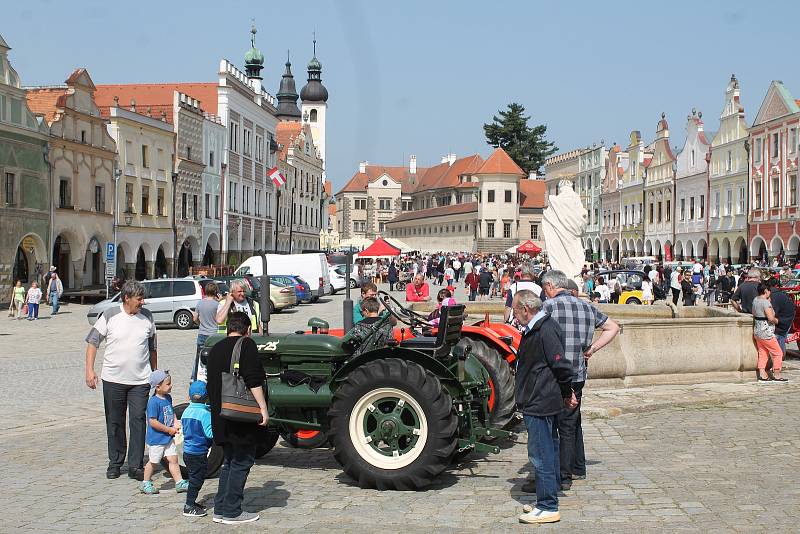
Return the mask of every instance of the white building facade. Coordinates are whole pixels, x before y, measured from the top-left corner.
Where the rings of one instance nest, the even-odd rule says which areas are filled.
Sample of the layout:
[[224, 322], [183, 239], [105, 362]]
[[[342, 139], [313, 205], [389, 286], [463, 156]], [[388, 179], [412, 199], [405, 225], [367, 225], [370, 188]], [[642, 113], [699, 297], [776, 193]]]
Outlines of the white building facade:
[[596, 261], [600, 259], [601, 200], [602, 184], [605, 176], [608, 154], [603, 142], [598, 146], [594, 146], [583, 151], [578, 158], [578, 172], [575, 182], [575, 190], [579, 195], [584, 206], [587, 211], [587, 224], [583, 237], [587, 260]]
[[710, 151], [710, 143], [705, 136], [702, 114], [692, 110], [692, 114], [687, 117], [687, 135], [683, 150], [677, 155], [676, 168], [676, 203], [677, 215], [675, 225], [675, 255], [677, 259], [706, 259], [708, 254], [708, 230], [707, 226], [708, 206], [708, 158]]
[[173, 209], [173, 164], [175, 135], [171, 125], [163, 121], [113, 105], [108, 111], [109, 122], [108, 131], [119, 147], [118, 176], [116, 184], [114, 206], [117, 249], [117, 274], [124, 278], [135, 278], [139, 280], [172, 274], [174, 255]]

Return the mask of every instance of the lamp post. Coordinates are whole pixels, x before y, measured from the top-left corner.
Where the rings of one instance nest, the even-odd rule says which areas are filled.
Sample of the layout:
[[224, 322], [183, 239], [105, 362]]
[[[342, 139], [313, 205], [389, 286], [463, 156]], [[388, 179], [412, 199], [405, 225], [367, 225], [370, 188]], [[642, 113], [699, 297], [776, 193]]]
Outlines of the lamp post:
[[175, 277], [177, 273], [178, 261], [177, 231], [176, 214], [177, 209], [176, 208], [176, 188], [178, 176], [178, 172], [172, 172], [171, 176], [172, 178], [172, 219], [173, 241], [173, 255], [172, 276]]
[[276, 202], [275, 225], [275, 232], [274, 253], [278, 253], [278, 234], [280, 221], [279, 217], [280, 211], [280, 203], [281, 191], [280, 187], [276, 187]]
[[288, 250], [289, 254], [293, 254], [293, 241], [292, 243], [293, 235], [293, 228], [295, 208], [295, 192], [296, 188], [292, 186], [291, 205], [289, 227], [289, 237]]
[[[117, 247], [118, 243], [118, 236], [117, 234], [119, 210], [118, 183], [122, 173], [121, 168], [117, 167], [114, 170], [114, 192], [115, 200], [113, 224], [114, 255], [115, 271], [119, 271], [118, 260], [118, 251]], [[110, 288], [110, 282], [106, 276], [107, 281], [106, 284], [106, 298], [109, 298]]]

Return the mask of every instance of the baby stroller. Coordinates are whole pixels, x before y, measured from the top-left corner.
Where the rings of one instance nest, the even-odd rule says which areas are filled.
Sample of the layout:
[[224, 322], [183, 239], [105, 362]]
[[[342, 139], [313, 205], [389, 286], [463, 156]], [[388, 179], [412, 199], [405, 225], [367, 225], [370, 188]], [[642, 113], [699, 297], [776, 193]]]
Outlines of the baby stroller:
[[399, 291], [405, 291], [407, 284], [411, 282], [413, 278], [413, 273], [409, 271], [400, 271], [398, 274], [398, 281], [395, 285], [395, 289]]

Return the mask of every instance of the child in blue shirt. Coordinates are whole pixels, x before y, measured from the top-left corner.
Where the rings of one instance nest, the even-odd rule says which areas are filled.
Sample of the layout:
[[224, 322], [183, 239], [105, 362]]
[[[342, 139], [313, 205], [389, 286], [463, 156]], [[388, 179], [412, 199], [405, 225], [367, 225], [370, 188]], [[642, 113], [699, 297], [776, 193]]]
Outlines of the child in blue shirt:
[[188, 488], [183, 515], [189, 517], [202, 517], [207, 514], [206, 509], [196, 502], [197, 497], [206, 477], [208, 463], [207, 458], [208, 450], [212, 443], [213, 433], [211, 423], [210, 407], [207, 403], [207, 390], [205, 381], [197, 380], [190, 385], [189, 391], [190, 403], [182, 415], [181, 420], [181, 426], [184, 437], [183, 450], [183, 458], [188, 471]]
[[146, 436], [146, 441], [149, 451], [149, 461], [144, 468], [144, 478], [139, 487], [141, 492], [147, 494], [156, 494], [160, 491], [155, 488], [151, 480], [154, 470], [154, 466], [160, 463], [162, 458], [167, 457], [169, 471], [176, 482], [175, 487], [177, 493], [186, 492], [188, 487], [188, 481], [182, 479], [177, 457], [177, 450], [174, 437], [180, 430], [180, 424], [175, 418], [170, 394], [172, 387], [171, 378], [166, 370], [156, 370], [151, 373], [149, 381], [154, 390], [154, 394], [148, 401], [146, 413], [148, 421]]

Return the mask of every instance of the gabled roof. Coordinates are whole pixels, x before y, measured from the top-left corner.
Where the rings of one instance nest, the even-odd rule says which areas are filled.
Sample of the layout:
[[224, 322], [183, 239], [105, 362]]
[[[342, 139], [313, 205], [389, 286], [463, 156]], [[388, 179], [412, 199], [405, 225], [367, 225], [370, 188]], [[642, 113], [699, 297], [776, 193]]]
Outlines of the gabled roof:
[[757, 114], [753, 124], [755, 126], [786, 115], [800, 112], [800, 101], [795, 100], [781, 81], [773, 80], [771, 83]]
[[[378, 165], [366, 165], [365, 173], [357, 172], [338, 193], [357, 192], [366, 192], [367, 185], [374, 181], [384, 174], [388, 174], [393, 180], [401, 184], [401, 190], [403, 194], [410, 194], [413, 190], [414, 185], [411, 181], [411, 175], [407, 167], [390, 167]], [[418, 167], [417, 174], [413, 179], [420, 180], [421, 174], [428, 169]]]
[[527, 174], [520, 168], [502, 148], [497, 148], [478, 170], [476, 174], [501, 174], [523, 176]]
[[84, 68], [78, 68], [68, 77], [65, 83], [68, 85], [81, 85], [90, 89], [91, 90], [95, 90], [96, 87], [88, 73], [88, 71]]
[[135, 100], [137, 112], [142, 113], [150, 107], [152, 117], [160, 118], [162, 112], [166, 113], [166, 121], [174, 125], [173, 113], [174, 99], [174, 91], [182, 92], [200, 101], [200, 108], [212, 114], [218, 114], [217, 93], [217, 83], [213, 82], [206, 83], [175, 83], [153, 84], [101, 84], [96, 87], [95, 99], [103, 117], [109, 117], [109, 108], [114, 105], [114, 97], [119, 97], [119, 106], [126, 109], [130, 108], [132, 100]]
[[519, 189], [521, 194], [520, 203], [520, 209], [544, 208], [545, 202], [545, 191], [546, 189], [544, 180], [538, 180], [524, 179], [519, 181]]
[[444, 216], [449, 215], [477, 212], [478, 206], [477, 202], [471, 202], [473, 203], [457, 204], [420, 210], [405, 212], [391, 220], [388, 224], [398, 222], [421, 219], [423, 218]]

